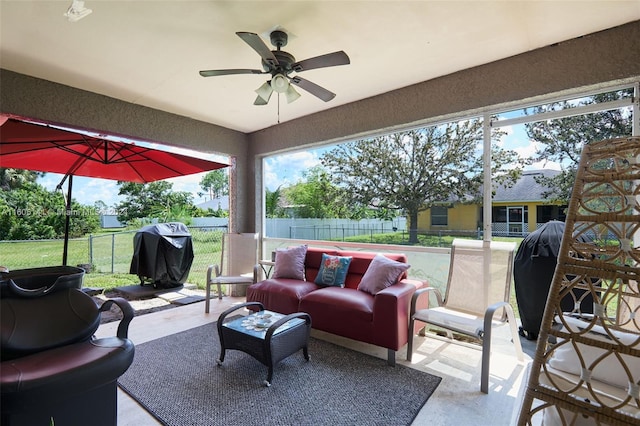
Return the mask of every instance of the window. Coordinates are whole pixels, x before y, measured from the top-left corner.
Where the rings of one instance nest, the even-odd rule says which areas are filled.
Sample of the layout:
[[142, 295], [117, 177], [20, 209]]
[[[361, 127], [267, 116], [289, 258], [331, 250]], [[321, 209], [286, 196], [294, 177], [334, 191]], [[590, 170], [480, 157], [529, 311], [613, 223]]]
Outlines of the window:
[[507, 221], [507, 210], [506, 206], [493, 206], [492, 209], [492, 221], [495, 223], [506, 223]]
[[[413, 129], [398, 130], [398, 133], [413, 131], [422, 138], [431, 142], [430, 149], [416, 149], [422, 156], [416, 163], [427, 169], [443, 183], [435, 195], [424, 190], [413, 192], [425, 198], [411, 205], [433, 206], [420, 212], [415, 226], [428, 223], [437, 230], [475, 231], [479, 228], [497, 235], [524, 234], [553, 219], [564, 220], [566, 204], [573, 185], [572, 174], [576, 168], [582, 144], [592, 139], [618, 137], [632, 134], [634, 118], [640, 110], [636, 101], [640, 83], [626, 86], [612, 86], [604, 92], [581, 92], [567, 98], [561, 95], [509, 107], [505, 110], [486, 111], [480, 116], [462, 112], [449, 121], [431, 121]], [[282, 205], [309, 204], [308, 200], [294, 199], [304, 191], [295, 192], [296, 185], [318, 183], [309, 179], [309, 171], [324, 167], [323, 157], [341, 144], [333, 146], [319, 145], [310, 150], [281, 153], [264, 159], [263, 172], [265, 215], [270, 222], [264, 224], [264, 236], [276, 238], [293, 238], [291, 229], [309, 227], [309, 224], [288, 223], [280, 228], [271, 227], [271, 222], [283, 222], [287, 218], [280, 212]], [[475, 166], [485, 150], [503, 149], [505, 156], [496, 155], [492, 163], [492, 195], [475, 193], [475, 188], [464, 189], [445, 185], [457, 181], [455, 176], [448, 179], [433, 170], [440, 157], [433, 155], [442, 139], [467, 136], [474, 140], [461, 146], [469, 148], [450, 162], [461, 158], [473, 160]], [[393, 205], [398, 215], [394, 218], [390, 229], [403, 227], [398, 222], [407, 223], [408, 211], [396, 202], [378, 199], [381, 195], [370, 191], [363, 195], [361, 204], [346, 197], [327, 197], [323, 204], [333, 200], [339, 201], [333, 210], [333, 219], [360, 222], [380, 221], [378, 228], [382, 230], [390, 220], [382, 208], [370, 209], [372, 200], [381, 205]], [[510, 181], [511, 169], [516, 160], [523, 160], [524, 167], [522, 176], [535, 176], [532, 182], [525, 180]], [[356, 170], [345, 182], [368, 189], [377, 187], [377, 181], [365, 184], [367, 176], [362, 176]], [[475, 179], [478, 170], [465, 163], [465, 168], [446, 166], [459, 173], [463, 170]], [[376, 143], [377, 136], [366, 136], [361, 140], [344, 141], [353, 144], [359, 142]], [[449, 224], [447, 202], [457, 205]], [[392, 142], [391, 147], [398, 147], [400, 156], [408, 144]], [[472, 203], [477, 203], [480, 213], [473, 218]], [[362, 144], [354, 152], [367, 152], [368, 145]], [[529, 224], [529, 209], [535, 222]], [[320, 188], [320, 194], [327, 194], [325, 186]], [[487, 122], [492, 130], [488, 132], [483, 125]], [[340, 152], [348, 159], [351, 151]], [[317, 218], [295, 218], [299, 221]], [[492, 217], [482, 218], [489, 211]], [[469, 204], [459, 209], [457, 204]], [[313, 239], [319, 238], [314, 232]], [[330, 184], [337, 182], [329, 179]]]
[[448, 226], [448, 208], [444, 206], [432, 206], [430, 210], [431, 214], [431, 226]]
[[545, 223], [551, 220], [556, 220], [565, 221], [566, 215], [565, 213], [568, 206], [548, 205], [537, 206], [537, 222], [541, 224]]

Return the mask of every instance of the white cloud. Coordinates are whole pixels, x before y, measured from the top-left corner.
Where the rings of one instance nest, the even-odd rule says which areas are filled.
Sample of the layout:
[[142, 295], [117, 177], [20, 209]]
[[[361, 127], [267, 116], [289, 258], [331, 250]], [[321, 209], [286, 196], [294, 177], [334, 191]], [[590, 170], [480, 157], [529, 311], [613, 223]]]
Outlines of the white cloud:
[[304, 172], [313, 167], [320, 164], [320, 154], [323, 150], [316, 150], [312, 151], [304, 151], [267, 158], [264, 162], [264, 184], [270, 190], [274, 190], [281, 185], [290, 185], [295, 183], [301, 179]]
[[[537, 149], [543, 144], [530, 140], [526, 144], [520, 145], [512, 149], [522, 158], [531, 158], [535, 154]], [[538, 170], [542, 169], [561, 170], [561, 165], [556, 162], [543, 160], [532, 164], [525, 167], [526, 170]]]

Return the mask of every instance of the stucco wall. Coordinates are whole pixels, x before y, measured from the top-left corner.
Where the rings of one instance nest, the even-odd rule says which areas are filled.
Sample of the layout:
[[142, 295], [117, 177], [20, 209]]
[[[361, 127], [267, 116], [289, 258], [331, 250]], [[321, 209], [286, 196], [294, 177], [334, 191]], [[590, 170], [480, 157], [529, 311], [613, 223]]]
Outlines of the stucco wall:
[[431, 210], [429, 209], [420, 212], [418, 216], [418, 229], [434, 231], [441, 230], [451, 230], [472, 231], [476, 231], [477, 229], [480, 218], [480, 206], [475, 204], [458, 204], [447, 209], [447, 225], [445, 226], [431, 225]]

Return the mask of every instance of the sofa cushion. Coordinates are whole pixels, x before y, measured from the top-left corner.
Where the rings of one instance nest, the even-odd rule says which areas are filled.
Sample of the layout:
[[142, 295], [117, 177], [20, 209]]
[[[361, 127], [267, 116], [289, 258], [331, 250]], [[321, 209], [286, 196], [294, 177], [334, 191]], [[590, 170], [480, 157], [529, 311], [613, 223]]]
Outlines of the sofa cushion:
[[[583, 358], [586, 368], [593, 367], [590, 378], [623, 389], [627, 389], [630, 381], [622, 363], [613, 352], [596, 346], [592, 346], [580, 343], [575, 343]], [[563, 315], [564, 320], [570, 330], [563, 326], [561, 331], [579, 333], [590, 339], [623, 346], [640, 346], [640, 335], [609, 329], [610, 337], [602, 326], [595, 325], [587, 332], [583, 331], [590, 324], [577, 318], [573, 318], [567, 315]], [[573, 342], [558, 338], [558, 343], [549, 361], [549, 365], [554, 368], [577, 376], [581, 376], [581, 364]], [[636, 383], [640, 378], [640, 359], [630, 355], [622, 354], [620, 356], [634, 377], [631, 383]]]
[[299, 305], [300, 301], [305, 295], [318, 289], [317, 285], [311, 282], [285, 278], [272, 278], [250, 285], [247, 289], [247, 301], [262, 303], [266, 309], [284, 314], [294, 313], [299, 311]]
[[344, 287], [346, 277], [350, 263], [351, 263], [352, 257], [348, 256], [334, 256], [323, 254], [319, 272], [314, 283], [323, 286], [331, 286]]
[[325, 326], [329, 324], [334, 324], [336, 329], [343, 328], [358, 327], [354, 324], [373, 323], [374, 298], [370, 295], [353, 289], [333, 287], [325, 287], [312, 292], [304, 296], [300, 302], [300, 311], [310, 313], [312, 320], [312, 326], [317, 329], [332, 332], [336, 331]]
[[374, 295], [385, 288], [396, 283], [402, 274], [410, 268], [409, 264], [396, 261], [388, 258], [381, 254], [377, 254], [371, 262], [367, 270], [363, 276], [357, 289]]
[[292, 279], [305, 280], [305, 259], [307, 251], [307, 245], [302, 245], [283, 249], [277, 249], [276, 251], [273, 278], [288, 278]]

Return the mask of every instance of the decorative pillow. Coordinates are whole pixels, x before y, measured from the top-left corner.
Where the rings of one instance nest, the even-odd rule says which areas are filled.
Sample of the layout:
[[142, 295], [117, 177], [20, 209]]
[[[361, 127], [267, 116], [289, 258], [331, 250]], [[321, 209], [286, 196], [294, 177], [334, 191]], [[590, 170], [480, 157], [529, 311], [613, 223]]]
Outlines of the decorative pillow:
[[323, 286], [331, 286], [344, 287], [346, 277], [350, 263], [351, 263], [352, 257], [348, 256], [334, 256], [323, 253], [320, 268], [317, 276], [315, 280], [315, 284]]
[[401, 274], [410, 268], [409, 264], [400, 262], [387, 258], [381, 254], [377, 254], [369, 265], [358, 286], [358, 290], [364, 291], [374, 295], [381, 290], [394, 284], [398, 279]]
[[276, 249], [274, 272], [272, 278], [287, 278], [305, 280], [305, 261], [307, 250], [307, 245], [299, 245], [301, 246], [292, 247], [285, 249]]
[[[576, 343], [585, 363], [586, 368], [592, 367], [594, 362], [603, 355], [608, 354], [605, 358], [598, 362], [591, 373], [591, 378], [626, 390], [629, 385], [629, 379], [620, 361], [616, 356], [605, 349], [580, 343]], [[577, 376], [581, 376], [581, 364], [575, 348], [571, 342], [567, 342], [563, 339], [558, 339], [558, 345], [548, 362], [551, 367]], [[640, 336], [636, 334], [610, 330], [610, 332], [618, 342], [608, 337], [607, 332], [602, 326], [594, 325], [590, 331], [585, 333], [585, 337], [609, 343], [628, 346], [639, 345]], [[633, 376], [633, 382], [637, 383], [640, 378], [640, 359], [622, 353], [621, 357]], [[572, 332], [578, 332], [589, 324], [578, 319], [564, 315], [564, 319]], [[563, 331], [569, 331], [563, 327]]]

